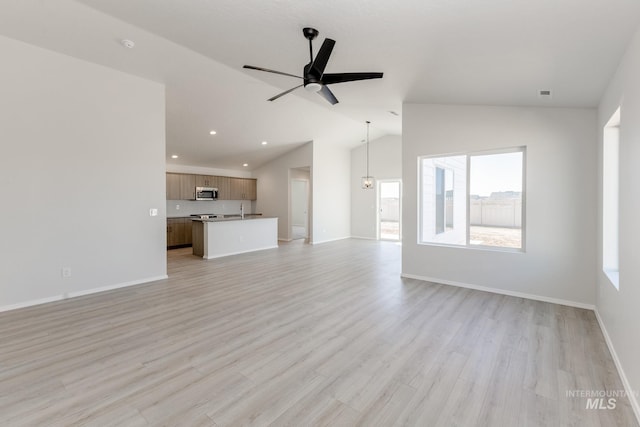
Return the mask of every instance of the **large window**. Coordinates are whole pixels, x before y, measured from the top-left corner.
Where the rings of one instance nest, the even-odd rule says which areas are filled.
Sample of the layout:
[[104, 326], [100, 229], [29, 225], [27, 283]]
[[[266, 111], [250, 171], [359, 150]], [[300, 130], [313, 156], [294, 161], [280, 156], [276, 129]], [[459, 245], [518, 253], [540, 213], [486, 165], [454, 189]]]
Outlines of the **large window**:
[[524, 218], [523, 216], [524, 147], [497, 151], [469, 153], [458, 155], [419, 158], [420, 194], [419, 211], [419, 243], [513, 250], [524, 250], [523, 230]]
[[603, 271], [615, 287], [619, 290], [619, 268], [618, 253], [619, 227], [618, 223], [619, 219], [619, 146], [620, 114], [620, 108], [618, 108], [604, 128], [603, 133]]

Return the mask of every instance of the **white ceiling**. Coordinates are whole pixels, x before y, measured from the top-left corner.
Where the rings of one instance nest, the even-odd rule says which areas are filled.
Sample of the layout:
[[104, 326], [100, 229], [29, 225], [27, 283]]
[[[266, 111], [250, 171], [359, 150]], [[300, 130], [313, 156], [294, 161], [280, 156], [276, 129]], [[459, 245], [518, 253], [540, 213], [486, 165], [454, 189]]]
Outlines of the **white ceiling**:
[[[322, 143], [357, 144], [365, 134], [364, 120], [372, 120], [372, 137], [401, 133], [401, 118], [390, 115], [389, 110], [401, 112], [403, 102], [574, 107], [596, 107], [600, 98], [640, 20], [640, 2], [636, 0], [481, 0], [406, 0], [392, 3], [380, 0], [326, 0], [322, 1], [268, 0], [56, 0], [3, 0], [0, 6], [0, 34], [164, 83], [167, 89], [167, 162], [238, 170], [245, 161], [254, 168], [296, 146], [312, 140]], [[309, 50], [300, 30], [309, 25], [321, 31], [314, 45], [316, 51], [325, 36], [337, 41], [326, 72], [384, 71], [384, 79], [340, 84], [331, 87], [340, 102], [333, 107], [317, 95], [298, 90], [272, 103], [266, 99], [299, 83], [296, 79], [242, 69], [244, 63], [301, 75]], [[117, 43], [124, 38], [136, 41], [136, 48], [129, 50]], [[536, 95], [540, 89], [552, 89], [553, 99], [541, 99]], [[219, 132], [214, 138], [207, 133], [211, 128]], [[181, 155], [177, 161], [169, 158], [174, 153]], [[265, 139], [270, 145], [259, 145]]]

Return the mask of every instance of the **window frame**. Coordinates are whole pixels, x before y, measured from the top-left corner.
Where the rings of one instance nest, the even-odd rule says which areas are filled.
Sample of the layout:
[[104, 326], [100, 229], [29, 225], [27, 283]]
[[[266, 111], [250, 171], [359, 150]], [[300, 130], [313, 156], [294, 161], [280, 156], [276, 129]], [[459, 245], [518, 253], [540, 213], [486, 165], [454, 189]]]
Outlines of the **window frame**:
[[[601, 262], [602, 272], [614, 288], [619, 292], [620, 286], [620, 261], [619, 252], [620, 232], [619, 228], [620, 212], [620, 171], [619, 166], [620, 158], [621, 107], [619, 105], [602, 129], [602, 190], [601, 194], [602, 202], [602, 255]], [[607, 204], [613, 197], [614, 201], [612, 205]], [[613, 172], [609, 169], [613, 167]]]
[[[418, 212], [417, 245], [436, 246], [465, 249], [517, 253], [526, 253], [526, 211], [527, 187], [526, 182], [527, 146], [514, 146], [504, 148], [470, 151], [418, 156], [417, 162], [418, 176], [418, 200], [417, 207]], [[471, 157], [478, 156], [515, 153], [517, 152], [522, 153], [522, 174], [521, 179], [522, 183], [521, 198], [521, 248], [516, 248], [482, 245], [474, 245], [470, 244], [470, 232], [471, 194], [470, 190], [471, 182]], [[423, 159], [434, 159], [455, 156], [465, 156], [466, 160], [466, 193], [465, 197], [466, 203], [466, 225], [466, 241], [464, 245], [438, 242], [430, 242], [422, 241], [423, 229], [423, 183], [424, 181], [423, 176], [422, 163]]]

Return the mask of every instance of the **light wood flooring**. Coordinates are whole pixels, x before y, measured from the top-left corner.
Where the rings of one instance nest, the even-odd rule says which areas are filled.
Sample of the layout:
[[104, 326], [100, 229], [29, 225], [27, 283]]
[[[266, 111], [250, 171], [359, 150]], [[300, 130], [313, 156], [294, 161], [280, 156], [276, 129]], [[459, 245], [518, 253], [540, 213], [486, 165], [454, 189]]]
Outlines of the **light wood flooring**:
[[128, 426], [161, 425], [206, 426], [316, 426], [637, 426], [627, 399], [618, 397], [615, 409], [586, 409], [587, 398], [567, 397], [567, 390], [623, 390], [621, 383], [592, 311], [399, 278], [400, 246], [390, 242], [348, 240], [313, 246], [300, 242], [282, 245], [277, 249], [207, 261], [192, 256], [187, 248], [168, 252], [170, 279], [138, 286], [0, 314], [0, 426]]

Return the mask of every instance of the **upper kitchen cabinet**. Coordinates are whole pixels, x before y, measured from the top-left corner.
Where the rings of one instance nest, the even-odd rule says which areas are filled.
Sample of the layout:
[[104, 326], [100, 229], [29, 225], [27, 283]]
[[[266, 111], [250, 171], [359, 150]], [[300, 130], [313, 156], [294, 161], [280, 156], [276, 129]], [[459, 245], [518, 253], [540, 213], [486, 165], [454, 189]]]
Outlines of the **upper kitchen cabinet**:
[[172, 173], [166, 173], [166, 200], [181, 200], [180, 185], [180, 174]]
[[256, 200], [257, 198], [257, 180], [255, 179], [247, 178], [249, 179], [245, 179], [245, 189], [246, 199], [251, 200]]
[[216, 184], [217, 180], [218, 177], [214, 176], [202, 175], [195, 175], [195, 186], [198, 187], [204, 187], [217, 188], [215, 184]]
[[230, 190], [230, 178], [222, 176], [216, 176], [215, 186], [214, 187], [218, 189], [218, 200], [232, 200]]
[[172, 173], [166, 173], [166, 196], [167, 200], [195, 200], [195, 188], [196, 184], [195, 175]]
[[256, 200], [257, 196], [257, 190], [256, 179], [246, 178], [229, 178], [230, 182], [230, 200]]
[[257, 183], [256, 179], [248, 178], [234, 178], [223, 176], [214, 176], [174, 173], [167, 172], [166, 175], [166, 190], [167, 200], [195, 200], [195, 187], [210, 187], [218, 189], [218, 200], [257, 200]]
[[196, 176], [188, 174], [181, 174], [180, 182], [181, 192], [180, 192], [182, 200], [195, 200], [195, 186], [196, 188], [195, 180]]

